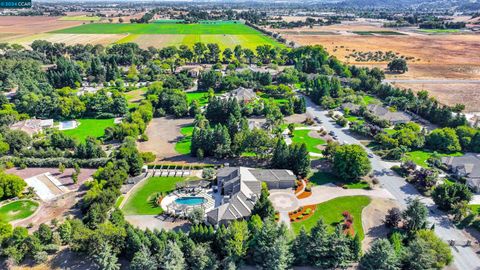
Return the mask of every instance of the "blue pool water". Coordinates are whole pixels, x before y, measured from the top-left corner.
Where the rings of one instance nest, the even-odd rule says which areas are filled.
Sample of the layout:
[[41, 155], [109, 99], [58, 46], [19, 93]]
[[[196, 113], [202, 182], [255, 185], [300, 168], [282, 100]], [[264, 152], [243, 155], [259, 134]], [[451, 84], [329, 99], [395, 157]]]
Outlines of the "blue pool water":
[[201, 197], [183, 197], [175, 199], [175, 202], [178, 204], [188, 205], [192, 206], [195, 205], [199, 205], [205, 202], [206, 200], [205, 198]]

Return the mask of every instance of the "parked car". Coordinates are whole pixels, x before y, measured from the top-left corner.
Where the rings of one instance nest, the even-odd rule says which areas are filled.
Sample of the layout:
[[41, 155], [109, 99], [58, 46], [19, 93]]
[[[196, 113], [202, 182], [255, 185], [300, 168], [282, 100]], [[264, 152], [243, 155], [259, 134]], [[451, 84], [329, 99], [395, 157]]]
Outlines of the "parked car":
[[330, 131], [328, 134], [332, 136], [335, 136], [335, 132], [334, 131]]
[[374, 157], [372, 153], [369, 153], [367, 154], [368, 158], [373, 158]]

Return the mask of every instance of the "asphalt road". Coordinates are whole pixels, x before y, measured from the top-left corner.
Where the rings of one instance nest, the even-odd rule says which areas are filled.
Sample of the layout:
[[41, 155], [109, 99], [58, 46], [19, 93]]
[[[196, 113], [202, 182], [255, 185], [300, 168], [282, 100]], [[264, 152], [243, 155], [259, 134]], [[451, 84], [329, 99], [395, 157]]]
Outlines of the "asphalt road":
[[[408, 201], [417, 197], [426, 204], [430, 211], [429, 220], [430, 224], [435, 224], [435, 231], [438, 236], [446, 242], [452, 240], [462, 244], [451, 248], [454, 256], [454, 260], [453, 264], [457, 269], [464, 270], [480, 270], [480, 258], [471, 247], [464, 245], [469, 239], [462, 231], [458, 229], [451, 223], [443, 212], [437, 209], [432, 200], [419, 194], [415, 187], [405, 181], [405, 179], [394, 174], [389, 168], [392, 166], [383, 161], [378, 156], [374, 155], [371, 159], [373, 172], [379, 180], [381, 185], [389, 191], [398, 201], [402, 207], [406, 206]], [[307, 113], [321, 120], [324, 127], [330, 131], [334, 131], [338, 137], [338, 141], [342, 143], [355, 144], [363, 146], [359, 141], [347, 133], [348, 128], [343, 128], [337, 125], [327, 116], [327, 112], [314, 104], [308, 97], [306, 97]], [[364, 147], [370, 153], [374, 153], [369, 149]]]

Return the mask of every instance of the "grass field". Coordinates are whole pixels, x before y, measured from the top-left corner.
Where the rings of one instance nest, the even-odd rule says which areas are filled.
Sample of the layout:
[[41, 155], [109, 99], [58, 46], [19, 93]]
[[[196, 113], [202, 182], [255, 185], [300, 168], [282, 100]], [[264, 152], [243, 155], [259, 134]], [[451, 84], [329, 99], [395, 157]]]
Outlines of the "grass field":
[[183, 154], [190, 154], [191, 148], [191, 137], [194, 129], [194, 125], [189, 125], [181, 128], [180, 131], [184, 137], [178, 141], [175, 145], [175, 149], [178, 153]]
[[102, 137], [105, 133], [105, 128], [109, 127], [114, 125], [114, 118], [106, 119], [90, 119], [84, 118], [86, 119], [76, 119], [80, 124], [77, 128], [63, 131], [65, 134], [74, 138], [79, 141], [83, 141], [89, 136], [93, 137], [98, 138]]
[[308, 133], [312, 132], [316, 132], [317, 131], [307, 130], [295, 130], [293, 133], [292, 141], [295, 143], [305, 143], [309, 152], [317, 153], [321, 154], [322, 152], [321, 150], [317, 148], [318, 145], [322, 145], [326, 143], [324, 140], [317, 138], [313, 138], [308, 135]]
[[330, 183], [336, 184], [340, 184], [344, 186], [349, 189], [365, 189], [369, 188], [369, 184], [366, 182], [361, 181], [353, 182], [348, 182], [348, 183], [339, 178], [335, 175], [331, 173], [327, 172], [319, 171], [317, 172], [316, 172], [309, 178], [309, 182], [314, 185], [322, 185]]
[[140, 184], [141, 186], [135, 190], [133, 194], [127, 200], [122, 209], [126, 215], [154, 215], [163, 213], [163, 209], [160, 207], [154, 205], [151, 201], [157, 192], [168, 192], [174, 190], [175, 186], [175, 183], [180, 182], [185, 180], [185, 178], [177, 177], [151, 177]]
[[[427, 168], [430, 166], [427, 164], [427, 160], [433, 155], [433, 152], [423, 151], [419, 150], [417, 151], [412, 151], [407, 153], [405, 157], [407, 159], [411, 160], [416, 164], [425, 168]], [[455, 152], [457, 153], [445, 154], [438, 154], [442, 157], [447, 156], [460, 156], [464, 155], [460, 152]]]
[[96, 16], [91, 16], [82, 15], [78, 16], [65, 16], [60, 18], [59, 20], [62, 21], [99, 21], [100, 19], [100, 17]]
[[238, 23], [238, 24], [180, 24], [171, 23], [147, 24], [127, 24], [96, 23], [94, 24], [85, 24], [71, 28], [56, 30], [55, 33], [91, 34], [96, 34], [100, 33], [107, 34], [120, 34], [124, 33], [135, 34], [175, 34], [198, 35], [210, 35], [214, 34], [225, 35], [258, 35], [261, 33], [256, 30], [243, 24]]
[[13, 221], [15, 220], [27, 218], [35, 212], [39, 205], [38, 203], [30, 200], [19, 200], [7, 204], [0, 207], [0, 221], [7, 222]]
[[225, 22], [213, 24], [206, 23], [204, 24], [183, 24], [160, 22], [161, 23], [143, 24], [109, 24], [105, 23], [85, 24], [70, 28], [57, 30], [51, 33], [60, 34], [78, 34], [82, 35], [91, 34], [101, 34], [105, 35], [120, 34], [128, 34], [114, 43], [121, 43], [134, 42], [145, 48], [152, 46], [157, 47], [178, 46], [182, 45], [193, 46], [196, 42], [209, 43], [217, 43], [221, 49], [230, 48], [240, 45], [245, 48], [255, 49], [258, 45], [268, 44], [275, 46], [284, 46], [271, 38], [250, 27], [240, 23]]
[[353, 217], [353, 222], [355, 233], [359, 233], [360, 239], [364, 239], [364, 234], [361, 217], [362, 210], [370, 203], [371, 199], [365, 196], [349, 196], [345, 197], [341, 197], [333, 199], [323, 203], [318, 204], [314, 214], [309, 218], [300, 222], [295, 222], [291, 224], [295, 233], [299, 232], [302, 226], [309, 232], [316, 224], [318, 220], [322, 218], [324, 222], [328, 227], [331, 232], [334, 231], [336, 225], [342, 223], [343, 219], [342, 213], [347, 210]]

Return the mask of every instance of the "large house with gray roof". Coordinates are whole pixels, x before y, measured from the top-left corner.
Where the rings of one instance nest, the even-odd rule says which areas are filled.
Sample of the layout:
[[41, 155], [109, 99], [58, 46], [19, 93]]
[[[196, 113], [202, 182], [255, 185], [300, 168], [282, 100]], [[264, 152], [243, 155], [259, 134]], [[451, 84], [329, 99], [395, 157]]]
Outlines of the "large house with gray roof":
[[211, 224], [215, 225], [222, 224], [226, 224], [232, 221], [242, 219], [250, 216], [252, 210], [261, 192], [262, 182], [266, 183], [269, 189], [285, 189], [295, 187], [296, 176], [289, 170], [280, 170], [258, 169], [243, 167], [226, 167], [221, 169], [217, 173], [218, 190], [224, 197], [221, 205], [215, 208], [207, 213], [207, 221]]
[[405, 112], [397, 111], [392, 112], [387, 108], [381, 105], [377, 104], [371, 104], [367, 106], [367, 108], [370, 112], [379, 118], [379, 119], [388, 121], [393, 124], [407, 123], [411, 121], [412, 117], [406, 113]]
[[465, 155], [458, 157], [442, 157], [442, 163], [457, 177], [466, 179], [466, 184], [471, 188], [477, 192], [480, 192], [480, 154], [470, 153], [466, 153]]

